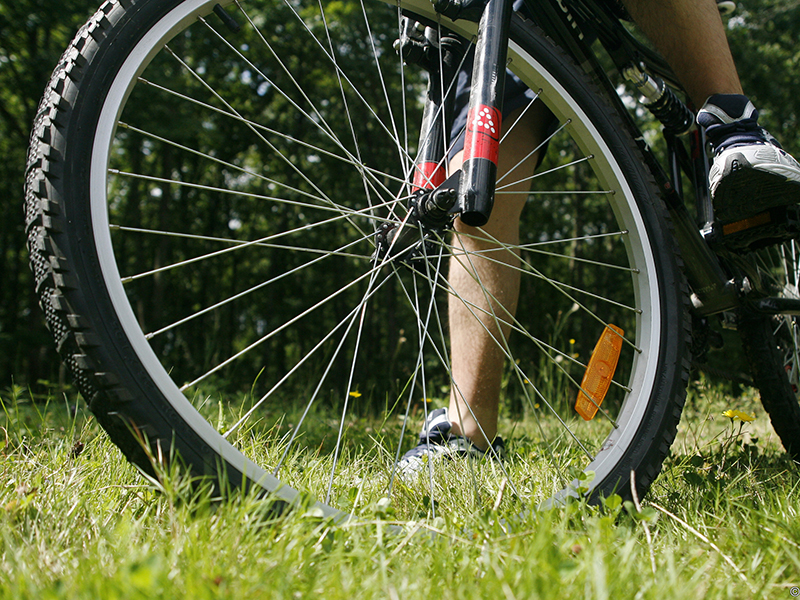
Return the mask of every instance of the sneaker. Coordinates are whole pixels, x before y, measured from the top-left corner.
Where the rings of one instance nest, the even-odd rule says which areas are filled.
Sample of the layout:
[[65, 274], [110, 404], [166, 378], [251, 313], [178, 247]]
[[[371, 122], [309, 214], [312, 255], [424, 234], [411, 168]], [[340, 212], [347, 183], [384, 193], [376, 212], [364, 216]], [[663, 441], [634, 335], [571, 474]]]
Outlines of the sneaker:
[[430, 412], [427, 419], [423, 425], [419, 438], [419, 444], [404, 454], [397, 464], [398, 472], [402, 478], [407, 479], [422, 472], [427, 460], [441, 456], [447, 458], [465, 457], [472, 458], [483, 458], [487, 457], [505, 460], [505, 445], [501, 437], [496, 437], [489, 450], [483, 451], [476, 446], [466, 437], [454, 435], [450, 433], [452, 425], [447, 408], [440, 408]]
[[710, 97], [697, 116], [697, 121], [705, 130], [714, 152], [714, 157], [709, 176], [710, 189], [714, 203], [716, 219], [722, 223], [731, 223], [747, 219], [773, 208], [800, 203], [800, 164], [781, 148], [780, 144], [764, 129], [757, 124], [758, 112], [753, 105], [744, 95], [718, 94]]

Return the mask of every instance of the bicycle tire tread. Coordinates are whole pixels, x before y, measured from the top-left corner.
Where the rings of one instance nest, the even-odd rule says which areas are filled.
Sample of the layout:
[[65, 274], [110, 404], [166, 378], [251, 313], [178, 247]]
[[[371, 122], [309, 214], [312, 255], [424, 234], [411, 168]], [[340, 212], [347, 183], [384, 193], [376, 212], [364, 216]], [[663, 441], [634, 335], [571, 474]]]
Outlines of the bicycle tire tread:
[[769, 318], [759, 315], [740, 315], [738, 327], [746, 357], [751, 367], [754, 383], [759, 390], [762, 404], [769, 416], [773, 427], [788, 454], [796, 461], [800, 461], [800, 403], [797, 398], [797, 392], [793, 390], [785, 371], [772, 331]]
[[[54, 338], [57, 350], [80, 393], [104, 430], [130, 461], [151, 475], [155, 475], [152, 447], [160, 444], [158, 434], [139, 414], [135, 420], [129, 414], [132, 395], [98, 360], [95, 351], [98, 345], [97, 338], [85, 316], [75, 309], [70, 298], [78, 286], [77, 275], [70, 270], [70, 261], [59, 245], [59, 236], [69, 225], [65, 218], [58, 187], [51, 182], [64, 178], [63, 163], [66, 141], [62, 133], [67, 124], [86, 67], [92, 60], [107, 31], [133, 3], [129, 0], [110, 0], [103, 4], [79, 31], [60, 59], [46, 88], [33, 124], [26, 169], [25, 206], [27, 242], [36, 293], [48, 327]], [[131, 431], [139, 432], [139, 440]]]

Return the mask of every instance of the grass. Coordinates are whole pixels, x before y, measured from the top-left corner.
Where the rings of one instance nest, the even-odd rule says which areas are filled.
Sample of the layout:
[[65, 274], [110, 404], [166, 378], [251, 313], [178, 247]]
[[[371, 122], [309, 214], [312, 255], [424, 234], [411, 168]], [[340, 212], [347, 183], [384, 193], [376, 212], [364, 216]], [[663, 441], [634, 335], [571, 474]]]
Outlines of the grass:
[[[498, 489], [488, 486], [481, 501], [457, 496], [458, 472], [441, 489], [454, 492], [450, 507], [433, 520], [414, 517], [429, 508], [411, 491], [388, 508], [358, 473], [359, 464], [380, 472], [388, 458], [381, 452], [360, 456], [336, 493], [359, 508], [360, 520], [336, 526], [302, 510], [276, 518], [268, 504], [243, 495], [215, 504], [175, 469], [156, 482], [143, 478], [106, 439], [90, 415], [71, 398], [35, 403], [18, 388], [0, 394], [4, 411], [2, 439], [0, 598], [327, 598], [659, 598], [791, 598], [791, 588], [800, 584], [800, 469], [783, 455], [756, 400], [749, 390], [735, 400], [701, 381], [694, 385], [679, 436], [662, 474], [639, 508], [609, 500], [601, 509], [579, 502], [548, 511], [519, 513], [519, 506], [505, 498], [495, 510]], [[729, 407], [758, 415], [740, 429], [720, 414]], [[307, 481], [322, 490], [326, 485], [313, 460], [308, 460]], [[400, 533], [389, 532], [391, 523], [400, 524]]]

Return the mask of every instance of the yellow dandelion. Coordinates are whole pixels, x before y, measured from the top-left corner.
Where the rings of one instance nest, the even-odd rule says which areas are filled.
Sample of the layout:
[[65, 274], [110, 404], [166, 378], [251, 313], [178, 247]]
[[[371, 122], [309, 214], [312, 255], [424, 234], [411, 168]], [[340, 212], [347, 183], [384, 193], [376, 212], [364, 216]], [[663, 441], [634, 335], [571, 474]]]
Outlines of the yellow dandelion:
[[737, 410], [729, 409], [722, 413], [722, 415], [729, 418], [733, 421], [738, 420], [744, 422], [751, 422], [755, 420], [755, 414], [751, 415], [745, 412]]
[[349, 394], [350, 397], [357, 398], [361, 397], [362, 394], [360, 392], [356, 391], [351, 391]]

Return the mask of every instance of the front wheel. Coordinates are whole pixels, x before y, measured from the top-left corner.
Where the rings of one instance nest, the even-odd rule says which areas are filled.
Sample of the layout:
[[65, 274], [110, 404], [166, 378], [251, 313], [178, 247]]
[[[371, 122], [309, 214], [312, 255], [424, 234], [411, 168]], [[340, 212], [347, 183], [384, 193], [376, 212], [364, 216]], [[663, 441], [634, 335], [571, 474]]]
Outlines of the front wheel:
[[[570, 60], [531, 25], [515, 16], [509, 50], [510, 66], [556, 117], [547, 157], [534, 178], [521, 221], [519, 242], [464, 255], [459, 235], [431, 236], [414, 259], [375, 261], [376, 233], [383, 223], [403, 222], [407, 211], [424, 91], [422, 74], [400, 61], [391, 49], [401, 15], [397, 4], [300, 1], [126, 0], [105, 3], [65, 53], [42, 102], [32, 138], [26, 192], [29, 245], [40, 301], [62, 354], [89, 405], [116, 444], [135, 462], [148, 469], [152, 458], [175, 450], [196, 474], [216, 478], [224, 489], [249, 482], [291, 504], [300, 488], [338, 509], [353, 510], [387, 493], [408, 516], [496, 498], [531, 504], [578, 493], [628, 493], [631, 470], [643, 493], [654, 479], [674, 437], [685, 395], [688, 360], [687, 294], [665, 210], [634, 143], [614, 112]], [[476, 317], [500, 321], [510, 330], [500, 412], [517, 422], [504, 466], [446, 460], [428, 482], [398, 481], [393, 466], [431, 406], [446, 402], [452, 381], [447, 318], [448, 295]], [[448, 263], [493, 260], [491, 252], [516, 256], [521, 282], [516, 314], [488, 314], [448, 285]], [[605, 377], [609, 388], [595, 417], [587, 421], [574, 412], [579, 390], [588, 391], [587, 372]], [[604, 368], [594, 349], [605, 331], [620, 331], [615, 369]], [[401, 7], [439, 23], [428, 2], [411, 0]], [[516, 183], [512, 174], [498, 185], [497, 203]], [[469, 40], [472, 24], [446, 24]]]

